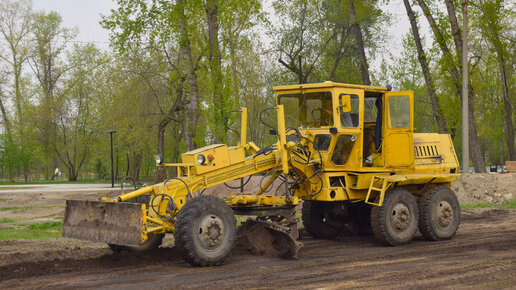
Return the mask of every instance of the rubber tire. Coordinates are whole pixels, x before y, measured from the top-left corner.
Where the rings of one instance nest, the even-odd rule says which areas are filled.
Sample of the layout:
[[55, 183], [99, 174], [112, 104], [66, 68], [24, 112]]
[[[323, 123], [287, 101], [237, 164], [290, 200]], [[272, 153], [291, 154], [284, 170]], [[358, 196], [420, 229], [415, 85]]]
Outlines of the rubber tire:
[[[113, 244], [108, 244], [109, 248], [115, 253], [119, 253], [125, 250], [135, 253], [145, 253], [153, 250], [158, 248], [162, 243], [162, 241], [165, 235], [164, 233], [160, 234], [156, 234], [150, 233], [146, 241], [138, 246], [125, 246]], [[150, 194], [146, 194], [126, 201], [127, 202], [131, 202], [145, 204], [149, 204], [150, 200]]]
[[[179, 212], [175, 224], [175, 233], [174, 231], [175, 244], [182, 254], [184, 260], [188, 263], [194, 266], [213, 266], [222, 264], [231, 254], [236, 238], [236, 219], [232, 210], [226, 202], [219, 198], [212, 196], [203, 196], [205, 195], [188, 200]], [[224, 228], [224, 236], [220, 245], [216, 248], [212, 250], [206, 249], [200, 245], [199, 237], [199, 226], [204, 217], [210, 215], [215, 215], [222, 221]]]
[[[412, 194], [406, 190], [401, 188], [395, 188], [388, 191], [385, 196], [382, 207], [374, 206], [371, 211], [371, 225], [374, 236], [382, 244], [394, 246], [405, 244], [411, 241], [418, 227], [418, 210], [416, 200]], [[391, 219], [394, 212], [393, 207], [397, 204], [403, 204], [409, 210], [409, 223], [404, 231], [398, 231], [393, 227]], [[379, 196], [377, 196], [375, 203], [379, 203]]]
[[[434, 241], [450, 239], [455, 235], [460, 223], [460, 204], [454, 192], [450, 188], [443, 186], [437, 186], [426, 192], [418, 198], [419, 220], [419, 229], [422, 235], [425, 239]], [[439, 206], [442, 201], [446, 201], [451, 206], [453, 215], [452, 220], [448, 226], [444, 227], [440, 227], [433, 214], [434, 206]]]
[[332, 238], [340, 234], [344, 227], [344, 223], [340, 226], [332, 225], [326, 222], [324, 214], [332, 210], [333, 204], [324, 202], [316, 201], [303, 201], [302, 208], [302, 219], [304, 227], [309, 234], [315, 238], [326, 239]]

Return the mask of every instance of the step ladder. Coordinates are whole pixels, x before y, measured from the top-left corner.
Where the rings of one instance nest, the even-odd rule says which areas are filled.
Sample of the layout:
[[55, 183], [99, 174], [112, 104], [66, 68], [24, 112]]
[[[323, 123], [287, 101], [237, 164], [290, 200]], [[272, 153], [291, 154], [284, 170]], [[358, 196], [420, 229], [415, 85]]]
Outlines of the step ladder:
[[[386, 190], [394, 183], [389, 180], [388, 181], [388, 176], [373, 176], [365, 199], [365, 203], [370, 204], [376, 206], [382, 206], [384, 199]], [[369, 201], [371, 193], [374, 191], [379, 192], [380, 196], [378, 204], [372, 201]], [[381, 181], [381, 187], [376, 187], [373, 185], [380, 183]]]

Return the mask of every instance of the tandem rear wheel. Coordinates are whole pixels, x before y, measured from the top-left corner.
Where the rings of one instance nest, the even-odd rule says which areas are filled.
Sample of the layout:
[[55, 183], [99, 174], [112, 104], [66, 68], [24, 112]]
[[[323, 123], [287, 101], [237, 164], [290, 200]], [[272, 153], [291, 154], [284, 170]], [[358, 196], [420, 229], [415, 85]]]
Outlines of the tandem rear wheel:
[[[371, 211], [371, 225], [376, 239], [381, 243], [394, 246], [404, 244], [410, 242], [418, 227], [422, 236], [427, 240], [434, 240], [432, 241], [451, 239], [457, 231], [460, 221], [460, 207], [459, 202], [454, 192], [449, 188], [445, 186], [437, 186], [421, 194], [416, 200], [415, 196], [403, 188], [395, 188], [388, 191], [381, 207], [373, 207]], [[379, 197], [375, 200], [378, 204]]]
[[[411, 241], [417, 229], [419, 213], [415, 197], [411, 193], [404, 189], [400, 188], [395, 188], [388, 191], [381, 207], [374, 206], [371, 211], [371, 226], [375, 237], [380, 243], [393, 246], [405, 244]], [[377, 204], [379, 201], [379, 195], [376, 199]]]
[[418, 207], [420, 215], [419, 222], [419, 229], [423, 237], [428, 240], [444, 240], [452, 238], [458, 228], [460, 221], [460, 204], [455, 194], [450, 188], [443, 186], [437, 186], [419, 196], [418, 203]]

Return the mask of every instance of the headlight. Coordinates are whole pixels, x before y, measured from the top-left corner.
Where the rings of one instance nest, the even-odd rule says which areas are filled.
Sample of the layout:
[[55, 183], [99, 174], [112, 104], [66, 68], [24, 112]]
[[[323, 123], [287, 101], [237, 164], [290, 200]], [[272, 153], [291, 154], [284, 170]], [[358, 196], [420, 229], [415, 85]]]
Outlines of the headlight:
[[202, 165], [203, 164], [205, 163], [206, 159], [206, 158], [203, 154], [199, 154], [197, 157], [197, 162]]
[[163, 156], [160, 154], [158, 154], [154, 156], [154, 158], [157, 164], [162, 164], [163, 162]]

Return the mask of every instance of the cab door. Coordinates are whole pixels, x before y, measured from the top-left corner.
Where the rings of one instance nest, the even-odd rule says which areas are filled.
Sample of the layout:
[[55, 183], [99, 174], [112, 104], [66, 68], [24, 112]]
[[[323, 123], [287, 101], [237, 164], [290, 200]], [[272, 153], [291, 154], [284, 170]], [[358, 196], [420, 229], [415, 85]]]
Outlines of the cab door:
[[415, 163], [414, 160], [413, 123], [413, 91], [399, 91], [397, 92], [387, 92], [385, 93], [383, 130], [384, 134], [382, 151], [385, 168], [414, 168]]

